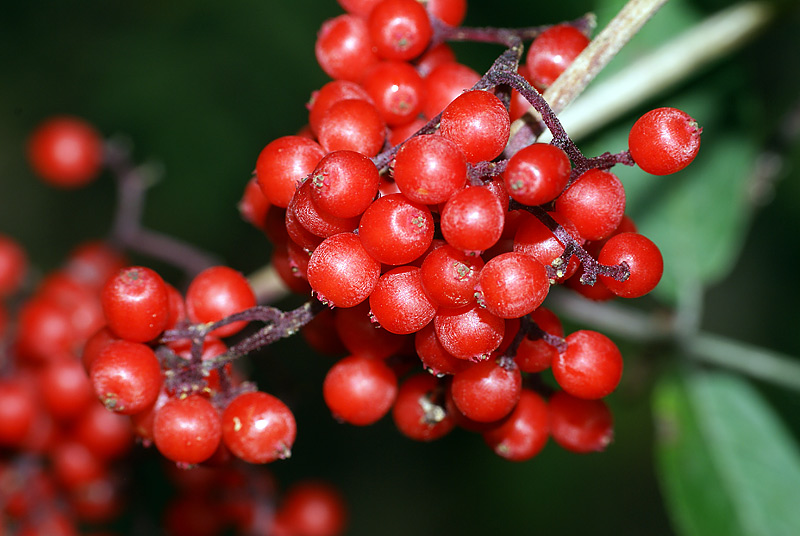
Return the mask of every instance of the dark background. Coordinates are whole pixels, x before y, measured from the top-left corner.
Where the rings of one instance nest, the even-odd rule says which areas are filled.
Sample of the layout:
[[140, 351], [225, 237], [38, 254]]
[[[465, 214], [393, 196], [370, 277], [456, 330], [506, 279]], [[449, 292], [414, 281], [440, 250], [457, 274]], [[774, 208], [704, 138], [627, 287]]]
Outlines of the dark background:
[[[150, 191], [144, 223], [213, 252], [246, 274], [267, 263], [270, 246], [260, 233], [241, 221], [235, 207], [261, 148], [274, 138], [296, 132], [305, 122], [305, 105], [311, 92], [328, 80], [314, 61], [313, 40], [321, 21], [342, 12], [333, 0], [206, 2], [191, 1], [118, 3], [73, 0], [66, 2], [5, 2], [0, 19], [0, 231], [22, 241], [39, 271], [51, 270], [81, 240], [104, 237], [113, 211], [113, 184], [108, 176], [79, 191], [53, 191], [34, 178], [23, 159], [26, 134], [47, 115], [66, 113], [85, 117], [105, 134], [130, 137], [139, 161], [152, 160], [163, 166], [166, 178]], [[649, 385], [664, 361], [647, 348], [625, 345], [628, 372], [618, 393], [608, 399], [616, 418], [616, 441], [603, 455], [577, 456], [550, 444], [534, 461], [512, 464], [492, 455], [479, 438], [459, 431], [435, 444], [417, 444], [398, 435], [388, 418], [368, 429], [335, 424], [321, 400], [320, 383], [330, 360], [308, 352], [302, 341], [278, 343], [252, 365], [264, 389], [281, 397], [297, 412], [299, 431], [292, 459], [262, 469], [274, 472], [282, 486], [306, 477], [328, 478], [343, 490], [351, 507], [351, 534], [461, 534], [512, 533], [573, 534], [588, 530], [595, 534], [672, 534], [653, 468]], [[707, 288], [703, 325], [709, 330], [789, 354], [797, 354], [798, 244], [800, 190], [797, 152], [775, 142], [775, 130], [800, 92], [794, 61], [800, 54], [796, 31], [799, 20], [796, 10], [743, 50], [707, 68], [680, 89], [717, 83], [732, 107], [730, 125], [762, 147], [777, 147], [785, 158], [780, 181], [742, 238], [742, 253], [727, 275]], [[593, 8], [593, 2], [548, 3], [506, 0], [471, 3], [466, 25], [524, 26], [572, 19]], [[501, 49], [486, 45], [458, 45], [459, 58], [483, 72]], [[796, 397], [783, 390], [759, 385], [798, 433]], [[155, 498], [134, 500], [158, 523], [163, 491], [153, 492], [159, 476], [133, 484]], [[682, 2], [697, 17], [725, 2]], [[599, 9], [600, 28], [613, 10], [606, 4]], [[662, 95], [648, 107], [669, 104], [669, 95]], [[751, 108], [745, 113], [733, 108], [743, 101]], [[631, 124], [637, 111], [619, 122]]]

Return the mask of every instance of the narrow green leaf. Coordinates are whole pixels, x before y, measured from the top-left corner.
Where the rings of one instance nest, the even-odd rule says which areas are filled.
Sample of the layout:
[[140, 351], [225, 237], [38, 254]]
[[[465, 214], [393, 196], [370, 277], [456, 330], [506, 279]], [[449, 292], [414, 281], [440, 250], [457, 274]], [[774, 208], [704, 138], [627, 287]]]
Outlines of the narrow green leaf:
[[795, 536], [800, 533], [800, 453], [795, 442], [771, 408], [747, 381], [729, 374], [693, 371], [664, 377], [655, 392], [654, 407], [657, 426], [657, 457], [660, 480], [668, 509], [678, 532], [687, 536], [725, 535], [730, 536]]

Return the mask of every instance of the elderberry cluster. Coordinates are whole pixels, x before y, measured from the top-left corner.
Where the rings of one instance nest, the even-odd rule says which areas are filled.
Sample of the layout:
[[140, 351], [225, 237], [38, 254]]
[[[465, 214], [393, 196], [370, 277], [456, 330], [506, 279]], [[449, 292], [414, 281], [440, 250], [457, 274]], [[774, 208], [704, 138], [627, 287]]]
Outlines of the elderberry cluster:
[[[600, 332], [581, 330], [565, 336], [559, 319], [542, 305], [552, 285], [563, 284], [595, 300], [642, 296], [658, 285], [663, 269], [661, 254], [625, 214], [625, 190], [610, 168], [615, 164], [635, 164], [654, 174], [670, 174], [689, 164], [699, 148], [699, 128], [685, 113], [674, 109], [657, 109], [639, 120], [630, 133], [630, 151], [587, 159], [571, 142], [541, 94], [590, 42], [580, 21], [519, 31], [455, 28], [464, 17], [464, 1], [384, 0], [340, 3], [349, 12], [324, 22], [318, 35], [315, 54], [322, 69], [334, 79], [311, 95], [307, 129], [269, 142], [257, 158], [255, 173], [240, 206], [245, 217], [266, 232], [275, 245], [273, 263], [290, 289], [311, 294], [334, 310], [327, 316], [349, 355], [331, 367], [323, 386], [325, 401], [336, 418], [355, 425], [373, 424], [391, 410], [398, 429], [413, 439], [430, 440], [446, 434], [457, 425], [479, 432], [499, 456], [522, 461], [538, 454], [550, 435], [565, 448], [581, 452], [603, 449], [611, 438], [611, 416], [601, 399], [615, 390], [622, 376], [623, 359], [616, 345]], [[457, 61], [446, 39], [472, 39], [505, 43], [509, 48], [483, 77]], [[512, 136], [512, 122], [534, 106], [544, 125], [525, 125], [529, 139], [546, 126], [555, 136], [551, 144], [525, 142], [522, 136]], [[425, 370], [399, 378], [390, 358], [411, 352]], [[539, 375], [550, 368], [560, 391], [554, 393]], [[534, 37], [523, 65], [521, 39]]]

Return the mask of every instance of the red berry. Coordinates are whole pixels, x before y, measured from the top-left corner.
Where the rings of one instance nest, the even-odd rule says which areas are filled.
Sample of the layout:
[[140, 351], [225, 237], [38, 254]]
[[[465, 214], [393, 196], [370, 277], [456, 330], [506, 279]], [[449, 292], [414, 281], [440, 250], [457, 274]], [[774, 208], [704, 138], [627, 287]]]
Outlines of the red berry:
[[489, 260], [481, 270], [477, 290], [480, 294], [479, 301], [492, 313], [502, 318], [519, 318], [532, 312], [544, 301], [549, 291], [550, 284], [545, 267], [534, 259], [522, 253], [511, 252], [501, 254]]
[[360, 356], [349, 356], [336, 363], [328, 372], [323, 384], [323, 394], [325, 402], [335, 418], [354, 425], [363, 426], [376, 422], [388, 412], [394, 402], [397, 392], [397, 379], [393, 371], [382, 361]]
[[575, 397], [563, 391], [555, 392], [549, 401], [551, 432], [554, 440], [562, 447], [570, 451], [578, 453], [586, 453], [604, 450], [613, 438], [613, 416], [603, 400], [587, 400]]
[[141, 412], [153, 404], [158, 397], [162, 382], [161, 366], [152, 349], [144, 344], [121, 340], [110, 342], [102, 349], [91, 364], [90, 377], [95, 394], [108, 410], [123, 414], [129, 415]]
[[358, 152], [370, 157], [377, 155], [384, 146], [386, 131], [386, 125], [380, 115], [377, 108], [370, 102], [358, 99], [346, 99], [334, 103], [324, 114], [319, 125], [318, 139], [321, 146], [328, 152], [345, 150]]
[[460, 26], [466, 16], [467, 4], [466, 0], [427, 0], [426, 5], [428, 12], [449, 26]]
[[498, 97], [487, 91], [472, 90], [460, 95], [447, 106], [442, 114], [439, 134], [456, 143], [463, 152], [468, 162], [473, 163], [492, 160], [501, 154], [508, 141], [510, 129], [510, 121], [508, 112]]
[[325, 150], [315, 141], [297, 136], [283, 136], [266, 145], [259, 154], [256, 164], [256, 177], [263, 194], [270, 203], [279, 207], [286, 208], [289, 204], [295, 191], [302, 180], [313, 171], [315, 167], [325, 154]]
[[622, 376], [623, 364], [621, 353], [617, 347], [608, 337], [595, 331], [581, 330], [570, 334], [566, 339], [566, 351], [560, 353], [552, 365], [553, 374], [559, 385], [567, 392], [576, 397], [587, 399], [598, 399], [606, 396], [615, 390]]
[[423, 113], [429, 120], [441, 112], [455, 99], [463, 93], [473, 87], [481, 78], [479, 74], [468, 66], [454, 62], [446, 62], [433, 68], [424, 80], [426, 100], [423, 109]]
[[[523, 339], [514, 358], [521, 371], [532, 373], [540, 372], [550, 368], [552, 362], [559, 355], [556, 347], [548, 343], [542, 338], [529, 336]], [[561, 322], [555, 314], [545, 307], [540, 307], [530, 314], [530, 318], [544, 332], [557, 337], [563, 337], [563, 330]]]
[[431, 205], [445, 202], [454, 194], [465, 186], [467, 178], [467, 168], [466, 159], [456, 143], [444, 137], [436, 135], [420, 135], [410, 139], [402, 145], [395, 157], [393, 176], [398, 188], [411, 201]]
[[429, 323], [433, 318], [438, 307], [432, 302], [423, 289], [419, 268], [411, 266], [404, 266], [390, 270], [381, 276], [369, 298], [371, 312], [377, 322], [387, 331], [398, 334], [409, 334], [417, 331]]
[[436, 377], [427, 373], [417, 373], [404, 381], [400, 387], [392, 412], [393, 419], [398, 430], [405, 436], [417, 441], [431, 441], [440, 438], [450, 432], [455, 426], [455, 418], [444, 408], [444, 387]]
[[370, 205], [377, 194], [380, 181], [378, 170], [369, 158], [357, 152], [348, 150], [342, 150], [327, 154], [318, 164], [310, 177], [312, 199], [319, 209], [339, 218], [349, 218], [361, 215]]
[[367, 24], [362, 18], [353, 15], [345, 14], [325, 21], [320, 29], [315, 46], [315, 54], [320, 67], [332, 78], [358, 82], [362, 79], [367, 69], [379, 61], [379, 57], [374, 53]]
[[334, 80], [327, 83], [317, 91], [313, 93], [310, 101], [307, 106], [309, 107], [309, 126], [315, 136], [319, 131], [319, 126], [322, 119], [329, 108], [334, 104], [342, 100], [351, 99], [358, 99], [367, 101], [371, 100], [370, 96], [362, 86], [354, 82], [343, 80]]
[[336, 332], [349, 353], [375, 359], [384, 359], [398, 352], [407, 340], [404, 336], [392, 333], [372, 322], [369, 316], [369, 303], [365, 301], [353, 307], [336, 309], [334, 318]]
[[100, 135], [93, 127], [82, 119], [64, 116], [49, 119], [37, 127], [28, 142], [28, 156], [34, 171], [50, 185], [65, 188], [74, 188], [83, 186], [94, 179], [101, 169], [103, 157], [103, 143]]
[[27, 271], [28, 260], [24, 249], [14, 240], [4, 235], [0, 235], [0, 297], [9, 296], [18, 290], [22, 284]]
[[469, 304], [475, 301], [475, 287], [479, 280], [479, 275], [484, 265], [483, 261], [480, 256], [469, 255], [449, 245], [446, 244], [428, 253], [421, 266], [422, 285], [433, 302], [440, 306], [447, 307], [455, 307]]
[[463, 189], [452, 196], [447, 202], [441, 212], [441, 227], [443, 236], [448, 243], [455, 248], [467, 252], [477, 252], [485, 250], [493, 246], [501, 237], [505, 220], [505, 212], [499, 199], [490, 189], [484, 186], [477, 186]]
[[424, 86], [422, 78], [414, 67], [403, 61], [383, 61], [372, 67], [363, 81], [363, 87], [371, 98], [380, 114], [381, 118], [390, 126], [402, 125], [411, 121], [419, 115], [424, 101]]
[[558, 197], [567, 185], [571, 169], [569, 158], [563, 150], [552, 145], [540, 143], [535, 143], [520, 150], [510, 158], [503, 174], [506, 190], [511, 197], [522, 204], [533, 206], [547, 203]]
[[474, 364], [469, 368], [454, 375], [451, 387], [452, 398], [459, 410], [469, 419], [479, 422], [492, 422], [503, 418], [513, 410], [520, 398], [522, 387], [522, 380], [520, 371], [513, 361], [508, 361], [501, 365], [495, 360], [489, 360]]
[[674, 108], [664, 107], [646, 113], [636, 121], [630, 132], [628, 141], [631, 155], [638, 166], [646, 172], [656, 175], [665, 175], [677, 172], [689, 165], [695, 158], [699, 150], [701, 129], [695, 120], [683, 111]]
[[319, 300], [336, 307], [351, 307], [366, 300], [380, 277], [380, 263], [371, 257], [363, 247], [358, 236], [352, 233], [341, 233], [325, 239], [314, 251], [308, 264], [308, 280]]
[[330, 485], [320, 482], [306, 481], [294, 485], [288, 489], [276, 514], [276, 522], [287, 530], [289, 534], [300, 536], [338, 536], [344, 533], [347, 520], [347, 514], [346, 507], [340, 493]]
[[379, 55], [383, 58], [397, 60], [410, 60], [420, 55], [428, 45], [433, 32], [426, 10], [417, 0], [382, 0], [370, 12], [368, 21], [369, 35]]
[[169, 296], [165, 283], [157, 273], [149, 268], [133, 266], [122, 270], [106, 282], [101, 295], [103, 310], [109, 327], [116, 336], [134, 342], [145, 342], [154, 339], [167, 327], [169, 320]]
[[[224, 266], [217, 266], [208, 268], [196, 276], [189, 285], [185, 298], [187, 315], [190, 320], [195, 323], [206, 323], [219, 321], [228, 316], [256, 306], [256, 297], [248, 281], [240, 272]], [[246, 322], [242, 321], [225, 325], [212, 331], [211, 334], [217, 337], [226, 337], [237, 333], [246, 326]]]
[[434, 319], [434, 324], [437, 338], [447, 352], [461, 359], [483, 359], [499, 347], [505, 334], [505, 320], [474, 304], [453, 308], [439, 308]]
[[549, 435], [549, 415], [547, 403], [537, 393], [523, 388], [519, 401], [509, 417], [498, 426], [483, 433], [483, 439], [493, 450], [497, 455], [512, 461], [526, 461], [537, 455], [546, 445]]
[[539, 88], [545, 88], [553, 83], [589, 43], [589, 39], [575, 27], [565, 24], [560, 24], [552, 27], [541, 33], [531, 44], [526, 59], [526, 63], [532, 83]]
[[643, 296], [653, 290], [660, 280], [663, 273], [663, 258], [657, 246], [647, 238], [640, 234], [627, 232], [616, 235], [610, 238], [602, 248], [598, 256], [598, 262], [605, 265], [618, 265], [624, 262], [630, 271], [630, 276], [624, 281], [618, 281], [611, 277], [600, 275], [600, 280], [610, 291], [621, 297], [632, 298]]
[[0, 380], [0, 445], [14, 447], [19, 446], [26, 437], [31, 429], [37, 409], [37, 403], [35, 393], [33, 388], [17, 378], [6, 378]]
[[432, 242], [434, 233], [434, 221], [430, 211], [425, 205], [409, 201], [402, 193], [384, 195], [372, 203], [362, 216], [359, 226], [359, 237], [364, 248], [371, 257], [384, 264], [397, 265], [405, 264], [415, 260], [427, 251]]
[[271, 395], [260, 391], [241, 394], [232, 400], [222, 415], [222, 432], [223, 442], [234, 455], [247, 462], [262, 464], [289, 457], [296, 434], [296, 425], [293, 413], [283, 402]]
[[222, 434], [219, 413], [205, 397], [194, 395], [181, 399], [170, 399], [156, 412], [153, 425], [154, 443], [159, 452], [167, 458], [175, 462], [187, 464], [197, 464], [210, 458], [218, 448]]
[[555, 203], [555, 209], [573, 222], [581, 236], [587, 240], [600, 240], [608, 236], [618, 227], [622, 220], [625, 208], [625, 193], [623, 185], [615, 175], [606, 171], [594, 169], [583, 174], [562, 193]]

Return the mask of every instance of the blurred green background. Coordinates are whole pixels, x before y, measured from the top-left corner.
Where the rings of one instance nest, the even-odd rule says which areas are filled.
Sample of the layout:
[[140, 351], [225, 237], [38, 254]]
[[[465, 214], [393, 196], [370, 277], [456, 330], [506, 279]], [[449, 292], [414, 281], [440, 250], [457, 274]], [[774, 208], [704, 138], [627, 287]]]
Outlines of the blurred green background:
[[[24, 161], [24, 141], [34, 125], [51, 114], [74, 114], [92, 121], [104, 134], [130, 137], [138, 161], [152, 160], [164, 167], [165, 177], [148, 195], [144, 224], [212, 251], [246, 274], [268, 262], [269, 244], [240, 218], [235, 207], [261, 148], [274, 138], [295, 132], [305, 124], [305, 105], [312, 91], [328, 81], [314, 60], [314, 37], [322, 21], [341, 12], [334, 0], [206, 2], [193, 1], [114, 3], [87, 0], [4, 2], [0, 23], [0, 231], [22, 241], [39, 271], [51, 270], [80, 241], [104, 236], [113, 211], [113, 184], [108, 176], [79, 191], [53, 191], [35, 179]], [[299, 340], [277, 343], [253, 365], [263, 388], [283, 398], [298, 413], [299, 431], [292, 459], [269, 466], [283, 486], [307, 476], [331, 480], [344, 491], [351, 509], [350, 535], [532, 533], [555, 534], [673, 534], [654, 468], [651, 388], [655, 378], [676, 359], [654, 347], [624, 343], [627, 371], [620, 390], [608, 400], [616, 417], [615, 443], [604, 454], [581, 456], [567, 453], [551, 443], [535, 460], [522, 464], [508, 463], [491, 454], [479, 437], [457, 432], [435, 444], [416, 444], [398, 435], [388, 419], [364, 429], [335, 424], [322, 402], [320, 384], [330, 360], [314, 355]], [[646, 108], [684, 103], [698, 106], [688, 110], [705, 128], [695, 181], [713, 180], [715, 186], [694, 194], [693, 211], [703, 212], [731, 202], [725, 176], [710, 176], [744, 154], [750, 163], [766, 149], [775, 149], [783, 166], [777, 184], [768, 184], [756, 207], [736, 206], [726, 256], [699, 282], [704, 290], [703, 329], [787, 354], [797, 355], [800, 248], [800, 160], [796, 142], [786, 145], [776, 133], [794, 106], [797, 131], [800, 82], [794, 62], [800, 55], [798, 8], [791, 8], [758, 39], [647, 104]], [[596, 9], [601, 28], [622, 2], [533, 3], [521, 0], [470, 3], [467, 25], [523, 26], [558, 22]], [[629, 58], [727, 4], [721, 0], [686, 0], [669, 4], [632, 43]], [[798, 438], [800, 404], [795, 392], [757, 382], [759, 388]], [[589, 153], [624, 149], [624, 133], [642, 107], [581, 144]], [[501, 49], [487, 45], [458, 45], [459, 58], [482, 73]], [[715, 228], [654, 229], [654, 239], [662, 232], [717, 242]], [[158, 523], [160, 494], [139, 504]], [[671, 181], [638, 173], [637, 181]], [[737, 189], [749, 180], [729, 178]], [[654, 300], [644, 300], [643, 307], [662, 307]], [[134, 483], [142, 492], [154, 482]], [[666, 263], [683, 262], [677, 255]]]

